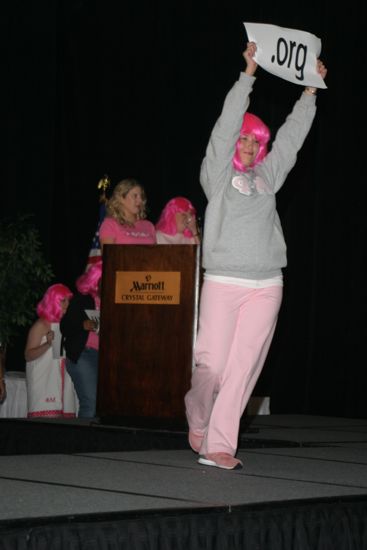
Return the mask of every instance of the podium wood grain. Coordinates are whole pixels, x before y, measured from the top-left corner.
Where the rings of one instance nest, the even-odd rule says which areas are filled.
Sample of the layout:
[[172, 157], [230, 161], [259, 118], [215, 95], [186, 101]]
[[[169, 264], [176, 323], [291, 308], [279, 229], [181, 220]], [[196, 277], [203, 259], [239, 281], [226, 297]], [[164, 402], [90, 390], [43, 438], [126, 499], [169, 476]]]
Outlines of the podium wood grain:
[[[97, 415], [111, 419], [184, 420], [184, 396], [190, 385], [193, 360], [193, 346], [196, 327], [197, 309], [198, 252], [196, 245], [105, 245], [103, 259], [103, 276], [101, 300], [101, 315], [98, 392], [97, 397]], [[178, 305], [127, 303], [115, 303], [115, 287], [116, 275], [118, 271], [153, 272], [181, 272], [180, 301]]]

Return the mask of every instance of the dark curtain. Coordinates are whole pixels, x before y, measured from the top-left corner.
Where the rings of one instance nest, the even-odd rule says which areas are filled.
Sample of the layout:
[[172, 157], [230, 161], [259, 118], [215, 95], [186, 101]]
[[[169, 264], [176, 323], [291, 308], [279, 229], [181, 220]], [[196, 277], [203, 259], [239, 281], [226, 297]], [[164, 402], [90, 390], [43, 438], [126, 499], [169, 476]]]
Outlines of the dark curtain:
[[[196, 206], [203, 219], [206, 202], [198, 181], [199, 168], [211, 130], [227, 93], [243, 67], [242, 53], [246, 40], [243, 21], [269, 23], [308, 31], [322, 38], [322, 58], [328, 66], [327, 90], [319, 92], [317, 117], [288, 181], [278, 196], [278, 206], [288, 246], [288, 266], [285, 270], [285, 292], [278, 327], [266, 365], [255, 392], [259, 395], [271, 395], [271, 412], [363, 417], [367, 414], [365, 391], [367, 384], [364, 349], [367, 336], [365, 316], [366, 296], [363, 268], [366, 262], [366, 187], [362, 164], [365, 151], [366, 110], [365, 106], [366, 80], [365, 16], [362, 2], [352, 0], [340, 11], [332, 1], [250, 3], [234, 0], [217, 4], [209, 1], [176, 3], [88, 0], [6, 0], [2, 5], [1, 27], [5, 60], [2, 69], [7, 142], [0, 211], [1, 215], [32, 212], [57, 280], [71, 286], [84, 268], [98, 218], [97, 181], [106, 173], [114, 183], [127, 176], [137, 177], [147, 189], [150, 219], [155, 222], [165, 202], [175, 195], [186, 195]], [[275, 133], [302, 89], [259, 70], [257, 82], [251, 100], [251, 110], [263, 118]]]
[[3, 523], [0, 530], [0, 550], [103, 550], [301, 550], [363, 550], [367, 549], [366, 514], [366, 501], [362, 499], [354, 502], [343, 501], [313, 502], [305, 505], [296, 501], [281, 504], [268, 509], [264, 506], [252, 507], [234, 507], [230, 509], [198, 510], [194, 513], [190, 510], [167, 510], [157, 514], [151, 511], [137, 517], [134, 512], [122, 514], [97, 514], [88, 516], [49, 518]]

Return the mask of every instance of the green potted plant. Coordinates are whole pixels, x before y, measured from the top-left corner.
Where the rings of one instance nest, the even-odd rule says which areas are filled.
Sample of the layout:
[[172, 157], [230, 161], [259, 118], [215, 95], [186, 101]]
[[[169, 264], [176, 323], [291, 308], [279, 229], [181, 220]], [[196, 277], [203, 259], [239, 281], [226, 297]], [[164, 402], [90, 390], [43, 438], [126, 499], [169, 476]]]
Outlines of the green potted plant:
[[0, 221], [0, 367], [0, 377], [4, 376], [7, 347], [15, 340], [21, 330], [32, 323], [35, 317], [35, 307], [53, 276], [52, 268], [43, 255], [39, 233], [32, 221], [32, 215], [19, 215], [18, 216]]

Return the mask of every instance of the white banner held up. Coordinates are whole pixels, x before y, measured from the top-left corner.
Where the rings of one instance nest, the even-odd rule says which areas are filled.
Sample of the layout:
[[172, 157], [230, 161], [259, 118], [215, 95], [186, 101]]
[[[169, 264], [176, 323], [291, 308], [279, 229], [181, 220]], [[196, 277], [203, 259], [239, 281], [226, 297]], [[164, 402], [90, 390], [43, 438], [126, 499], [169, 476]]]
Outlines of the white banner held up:
[[321, 88], [327, 88], [323, 79], [317, 71], [316, 67], [317, 59], [321, 51], [321, 40], [317, 37], [307, 32], [293, 29], [283, 28], [275, 25], [252, 23], [244, 23], [249, 41], [256, 43], [257, 49], [254, 59], [263, 69], [279, 77], [296, 84]]

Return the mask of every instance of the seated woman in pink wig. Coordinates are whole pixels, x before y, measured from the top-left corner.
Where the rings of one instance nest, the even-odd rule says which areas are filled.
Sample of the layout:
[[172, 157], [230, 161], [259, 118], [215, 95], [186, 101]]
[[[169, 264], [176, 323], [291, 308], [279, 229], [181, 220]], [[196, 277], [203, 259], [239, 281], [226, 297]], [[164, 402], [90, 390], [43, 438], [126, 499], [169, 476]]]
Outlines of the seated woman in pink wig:
[[61, 335], [59, 325], [60, 320], [67, 310], [72, 294], [69, 288], [62, 284], [54, 284], [48, 288], [36, 309], [38, 318], [29, 330], [25, 351], [28, 417], [75, 417], [78, 404], [72, 381], [65, 368], [65, 359], [61, 351]]
[[196, 210], [190, 201], [183, 197], [175, 197], [168, 202], [163, 209], [159, 219], [156, 225], [156, 236], [158, 244], [200, 244], [200, 240], [196, 217]]

